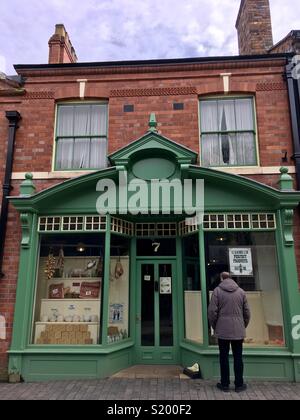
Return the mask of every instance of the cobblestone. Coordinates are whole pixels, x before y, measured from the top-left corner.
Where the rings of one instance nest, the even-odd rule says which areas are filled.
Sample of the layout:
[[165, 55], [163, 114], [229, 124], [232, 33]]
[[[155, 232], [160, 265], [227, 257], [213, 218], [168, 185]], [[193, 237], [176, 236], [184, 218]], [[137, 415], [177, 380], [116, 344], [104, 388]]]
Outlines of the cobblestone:
[[258, 400], [300, 400], [300, 384], [290, 383], [270, 383], [252, 382], [248, 384], [248, 389], [243, 393], [237, 394], [232, 390], [226, 394], [219, 391], [215, 388], [215, 382], [210, 381], [196, 380], [164, 379], [140, 379], [108, 378], [110, 379], [82, 381], [60, 381], [36, 383], [24, 383], [16, 384], [0, 383], [0, 400], [119, 400], [127, 401], [150, 400], [155, 401], [168, 400]]

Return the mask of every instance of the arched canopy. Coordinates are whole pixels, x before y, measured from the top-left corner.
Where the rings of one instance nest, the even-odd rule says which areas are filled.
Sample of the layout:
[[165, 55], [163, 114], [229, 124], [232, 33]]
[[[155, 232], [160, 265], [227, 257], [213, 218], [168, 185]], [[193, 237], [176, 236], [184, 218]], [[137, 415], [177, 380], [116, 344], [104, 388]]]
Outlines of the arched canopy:
[[[197, 166], [197, 153], [162, 136], [152, 129], [144, 136], [109, 156], [111, 167], [66, 181], [44, 190], [35, 194], [27, 193], [35, 191], [30, 176], [21, 186], [21, 196], [9, 198], [19, 211], [28, 211], [40, 214], [84, 214], [96, 212], [96, 203], [99, 196], [96, 185], [99, 181], [108, 179], [114, 182], [119, 189], [119, 178], [120, 172], [127, 172], [128, 180], [136, 179], [144, 179], [149, 185], [151, 179], [178, 179], [182, 180], [187, 179], [195, 180], [200, 179], [204, 181], [204, 203], [206, 211], [250, 211], [275, 210], [281, 208], [293, 208], [297, 206], [300, 200], [300, 193], [293, 190], [291, 178], [287, 174], [283, 174], [281, 178], [281, 190], [275, 189], [247, 178]], [[128, 192], [128, 199], [134, 193]]]

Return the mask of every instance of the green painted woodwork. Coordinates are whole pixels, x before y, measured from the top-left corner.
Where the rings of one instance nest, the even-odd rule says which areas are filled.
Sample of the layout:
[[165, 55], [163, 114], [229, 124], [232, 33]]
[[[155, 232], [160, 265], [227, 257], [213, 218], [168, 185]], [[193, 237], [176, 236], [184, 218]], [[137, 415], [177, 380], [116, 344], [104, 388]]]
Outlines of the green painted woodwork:
[[33, 195], [35, 193], [36, 189], [32, 181], [33, 177], [34, 176], [30, 173], [26, 173], [25, 176], [25, 180], [21, 183], [20, 188], [20, 195], [24, 197]]
[[164, 179], [169, 178], [175, 173], [176, 167], [174, 163], [170, 160], [165, 159], [161, 158], [149, 158], [147, 159], [143, 159], [133, 164], [132, 169], [133, 174], [138, 178], [141, 178], [145, 180], [158, 179]]
[[[178, 364], [178, 319], [177, 310], [178, 294], [176, 266], [176, 261], [174, 258], [170, 259], [163, 257], [164, 258], [138, 259], [136, 275], [136, 306], [137, 310], [136, 315], [136, 335], [135, 358], [135, 362], [138, 364]], [[154, 266], [154, 280], [158, 281], [159, 277], [159, 265], [171, 265], [172, 269], [172, 299], [173, 321], [173, 347], [164, 346], [160, 346], [160, 325], [159, 302], [160, 295], [159, 291], [154, 292], [154, 316], [155, 346], [142, 346], [141, 341], [141, 316], [142, 312], [141, 303], [141, 297], [142, 293], [141, 286], [142, 282], [141, 275], [142, 271], [141, 268], [143, 264], [152, 265]]]
[[155, 113], [151, 113], [149, 121], [149, 130], [147, 131], [156, 132], [157, 132], [157, 123]]
[[294, 190], [293, 185], [293, 179], [288, 173], [288, 168], [284, 167], [283, 166], [280, 170], [281, 175], [280, 178], [279, 183], [281, 191], [290, 191]]
[[[205, 211], [210, 212], [276, 212], [276, 237], [285, 328], [286, 348], [277, 348], [245, 349], [246, 375], [252, 378], [300, 381], [300, 340], [293, 340], [291, 332], [291, 318], [300, 314], [300, 301], [292, 227], [293, 213], [300, 200], [300, 193], [291, 190], [291, 181], [285, 170], [281, 176], [281, 191], [242, 177], [195, 166], [197, 154], [153, 132], [149, 132], [145, 136], [110, 156], [111, 162], [118, 166], [109, 168], [66, 181], [35, 194], [32, 179], [27, 177], [20, 196], [9, 198], [19, 212], [21, 219], [22, 235], [12, 343], [9, 352], [9, 374], [21, 375], [26, 380], [68, 379], [75, 378], [100, 378], [111, 374], [136, 362], [136, 354], [139, 350], [139, 333], [136, 329], [136, 315], [139, 309], [138, 290], [137, 263], [142, 260], [136, 258], [136, 238], [131, 239], [130, 284], [130, 338], [121, 343], [107, 344], [110, 240], [110, 223], [106, 232], [104, 287], [103, 292], [102, 344], [89, 346], [37, 346], [31, 345], [34, 299], [36, 286], [37, 262], [39, 251], [39, 235], [37, 231], [37, 220], [40, 215], [65, 215], [96, 214], [96, 201], [99, 195], [96, 189], [97, 181], [107, 178], [117, 181], [120, 170], [126, 169], [130, 178], [133, 166], [146, 159], [165, 159], [176, 168], [174, 176], [204, 179], [205, 185]], [[204, 341], [202, 345], [193, 344], [184, 339], [184, 311], [183, 302], [181, 238], [176, 239], [177, 258], [171, 260], [176, 277], [173, 302], [174, 306], [174, 361], [187, 365], [199, 362], [205, 378], [213, 378], [218, 374], [217, 349], [208, 345], [208, 334], [204, 234], [203, 229], [199, 227], [200, 271], [202, 295]], [[164, 221], [159, 215], [152, 218], [128, 215], [126, 219], [136, 222]], [[158, 348], [155, 360], [161, 359]], [[156, 174], [166, 169], [157, 168]], [[170, 259], [162, 258], [156, 260], [165, 261]], [[166, 359], [159, 363], [169, 363]], [[172, 218], [178, 221], [178, 215]]]

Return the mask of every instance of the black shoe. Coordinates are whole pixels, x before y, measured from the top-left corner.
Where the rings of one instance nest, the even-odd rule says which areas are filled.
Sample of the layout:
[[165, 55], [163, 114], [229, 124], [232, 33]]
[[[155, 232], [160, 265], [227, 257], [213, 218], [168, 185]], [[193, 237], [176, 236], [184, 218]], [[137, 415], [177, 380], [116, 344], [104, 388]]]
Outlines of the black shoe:
[[224, 392], [229, 392], [230, 390], [229, 386], [224, 386], [220, 383], [218, 383], [217, 386], [218, 389]]
[[239, 393], [247, 390], [247, 385], [245, 384], [241, 385], [243, 386], [235, 387], [235, 392]]

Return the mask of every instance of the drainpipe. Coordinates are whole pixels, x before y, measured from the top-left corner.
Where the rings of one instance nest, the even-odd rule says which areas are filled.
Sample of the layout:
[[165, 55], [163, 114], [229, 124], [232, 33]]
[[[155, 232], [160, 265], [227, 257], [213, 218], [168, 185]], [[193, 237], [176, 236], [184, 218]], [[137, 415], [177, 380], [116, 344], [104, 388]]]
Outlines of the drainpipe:
[[286, 72], [285, 76], [287, 81], [288, 86], [288, 90], [290, 109], [291, 114], [292, 130], [294, 149], [294, 153], [292, 157], [295, 162], [296, 169], [297, 189], [300, 190], [300, 95], [298, 82], [293, 76], [293, 71], [295, 67], [295, 62], [293, 62], [293, 57], [288, 57], [288, 63], [286, 67]]
[[6, 117], [9, 122], [8, 142], [7, 149], [7, 153], [5, 174], [3, 186], [3, 192], [1, 209], [0, 222], [0, 278], [4, 278], [4, 274], [2, 268], [3, 264], [4, 252], [4, 246], [6, 233], [8, 214], [8, 197], [12, 188], [11, 183], [11, 179], [13, 160], [15, 138], [19, 120], [21, 119], [21, 115], [16, 111], [6, 111]]

